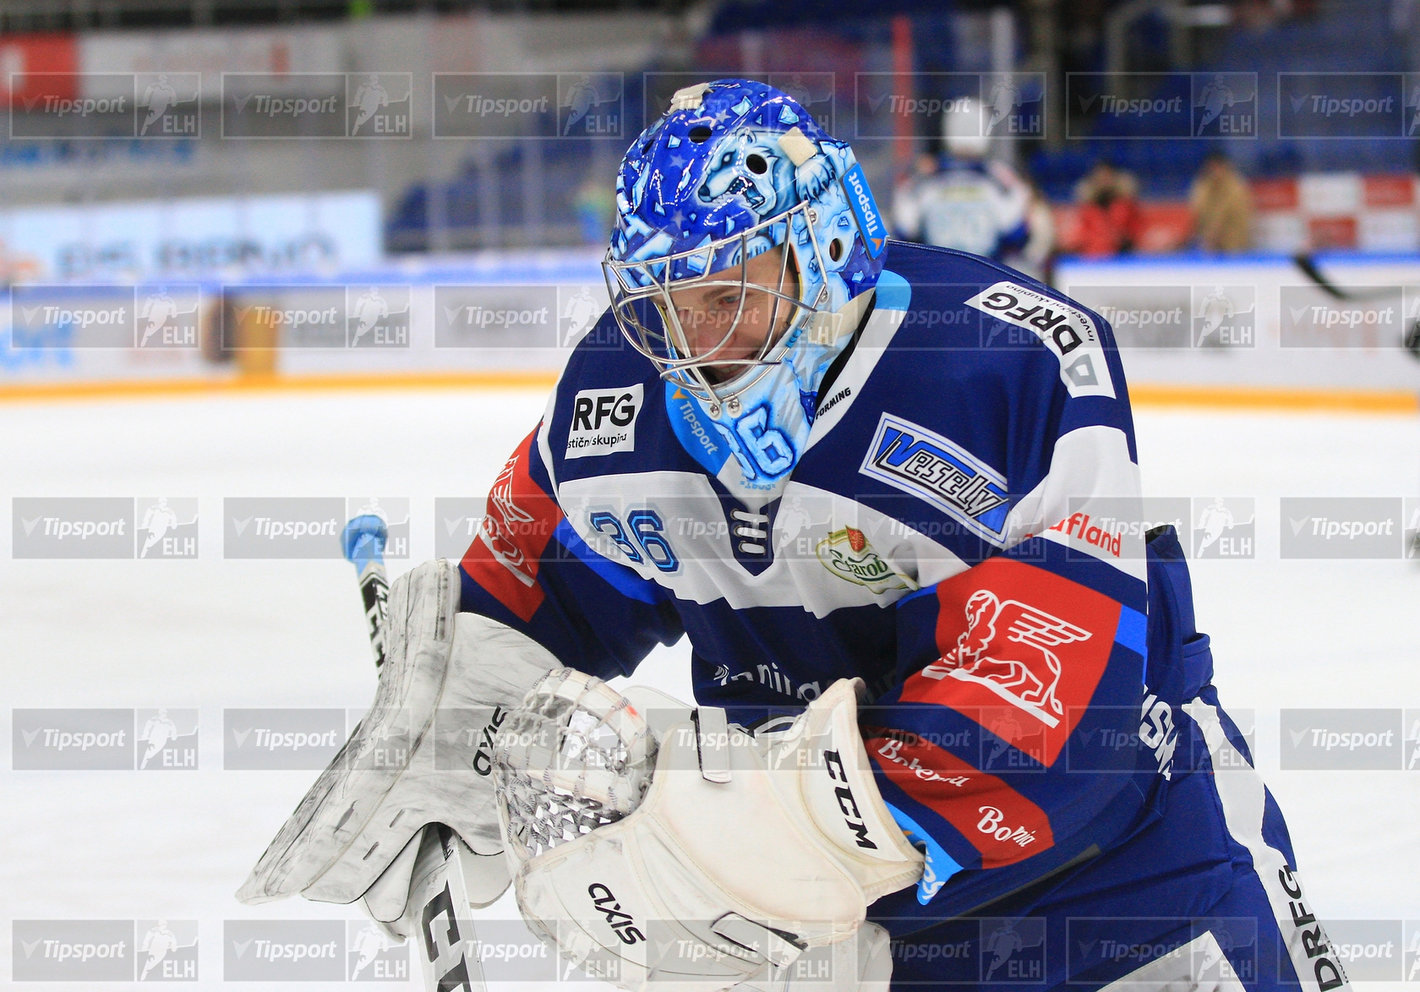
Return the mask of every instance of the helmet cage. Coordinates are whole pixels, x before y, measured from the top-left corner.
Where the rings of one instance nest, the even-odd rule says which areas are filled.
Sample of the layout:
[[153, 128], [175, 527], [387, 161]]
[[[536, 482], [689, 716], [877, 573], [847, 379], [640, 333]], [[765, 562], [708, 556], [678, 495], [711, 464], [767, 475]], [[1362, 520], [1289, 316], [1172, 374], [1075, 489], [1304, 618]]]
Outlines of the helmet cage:
[[[801, 329], [828, 301], [822, 280], [811, 276], [826, 271], [815, 228], [812, 204], [804, 200], [787, 211], [733, 235], [685, 251], [640, 260], [618, 261], [609, 250], [602, 264], [615, 320], [632, 347], [659, 367], [661, 378], [673, 380], [710, 406], [713, 417], [723, 401], [736, 414], [739, 396], [779, 363]], [[694, 347], [674, 303], [672, 292], [716, 285], [739, 291], [739, 302], [720, 338], [708, 347]], [[745, 311], [747, 295], [752, 291], [765, 294], [773, 300], [769, 329], [756, 352], [751, 357], [717, 357], [730, 343]], [[784, 249], [777, 286], [782, 287], [794, 264], [798, 295], [747, 281], [745, 263], [753, 256], [782, 245]], [[743, 369], [714, 384], [706, 373], [707, 367]], [[775, 337], [771, 330], [778, 325], [781, 305], [792, 311], [784, 331]], [[738, 275], [716, 276], [738, 266]]]

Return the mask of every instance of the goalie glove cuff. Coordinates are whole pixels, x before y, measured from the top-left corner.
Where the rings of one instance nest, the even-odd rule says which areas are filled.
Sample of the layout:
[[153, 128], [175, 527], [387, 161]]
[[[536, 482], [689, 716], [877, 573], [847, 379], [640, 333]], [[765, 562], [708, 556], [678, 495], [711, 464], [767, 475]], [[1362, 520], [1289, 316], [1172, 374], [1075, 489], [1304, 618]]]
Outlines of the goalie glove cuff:
[[806, 818], [816, 827], [825, 845], [861, 886], [869, 903], [919, 879], [924, 858], [909, 842], [882, 800], [858, 726], [856, 702], [865, 685], [860, 679], [844, 680], [835, 683], [785, 729], [765, 735], [767, 767], [800, 769], [798, 792]]

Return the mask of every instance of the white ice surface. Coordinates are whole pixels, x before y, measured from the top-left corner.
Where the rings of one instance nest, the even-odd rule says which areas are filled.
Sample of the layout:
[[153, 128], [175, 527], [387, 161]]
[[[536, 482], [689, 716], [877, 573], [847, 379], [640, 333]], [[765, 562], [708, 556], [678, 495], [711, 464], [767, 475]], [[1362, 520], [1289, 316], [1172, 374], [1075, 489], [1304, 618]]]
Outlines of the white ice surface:
[[[220, 500], [230, 496], [395, 494], [413, 499], [412, 560], [433, 554], [433, 497], [480, 495], [544, 407], [540, 392], [447, 392], [0, 404], [0, 496], [9, 497], [95, 495], [199, 497], [200, 557], [185, 561], [12, 561], [8, 527], [0, 538], [0, 709], [6, 750], [0, 776], [0, 983], [10, 978], [12, 919], [166, 919], [199, 921], [200, 988], [221, 988], [223, 920], [358, 918], [357, 910], [295, 901], [246, 908], [231, 895], [315, 773], [222, 770], [222, 710], [231, 707], [365, 707], [375, 683], [350, 567], [340, 561], [223, 561]], [[1308, 772], [1278, 770], [1278, 710], [1296, 707], [1420, 707], [1420, 569], [1414, 561], [1279, 561], [1276, 498], [1306, 495], [1420, 496], [1420, 422], [1401, 416], [1243, 414], [1147, 410], [1137, 412], [1140, 458], [1149, 494], [1249, 496], [1257, 499], [1259, 544], [1255, 559], [1194, 562], [1199, 624], [1214, 636], [1220, 690], [1229, 709], [1255, 712], [1259, 763], [1288, 818], [1312, 902], [1322, 917], [1420, 921], [1420, 771]], [[160, 707], [199, 709], [200, 767], [192, 772], [42, 772], [10, 770], [11, 708]], [[653, 657], [642, 669], [646, 681], [685, 697], [684, 648]], [[506, 899], [488, 912], [505, 919], [514, 910]]]

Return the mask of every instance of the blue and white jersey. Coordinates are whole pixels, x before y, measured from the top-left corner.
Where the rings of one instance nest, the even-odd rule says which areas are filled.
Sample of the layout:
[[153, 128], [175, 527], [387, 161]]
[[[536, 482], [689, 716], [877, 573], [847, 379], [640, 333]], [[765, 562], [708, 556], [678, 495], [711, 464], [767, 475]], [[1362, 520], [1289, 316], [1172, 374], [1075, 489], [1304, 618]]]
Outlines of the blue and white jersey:
[[[769, 490], [739, 458], [782, 458], [774, 437], [746, 410], [735, 424], [737, 456], [694, 400], [660, 379], [605, 315], [575, 350], [539, 424], [515, 452], [494, 486], [483, 527], [464, 559], [463, 607], [515, 626], [572, 666], [606, 677], [631, 673], [653, 646], [689, 636], [697, 701], [733, 709], [800, 708], [839, 678], [862, 677], [873, 697], [859, 715], [881, 793], [901, 825], [929, 856], [922, 884], [886, 898], [874, 912], [897, 919], [949, 917], [1032, 883], [1088, 852], [1110, 849], [1146, 821], [1169, 772], [1174, 729], [1164, 721], [1194, 677], [1181, 675], [1180, 629], [1166, 601], [1151, 618], [1133, 429], [1124, 378], [1109, 326], [1093, 313], [1008, 268], [959, 252], [891, 241], [873, 306], [852, 345], [807, 405], [813, 428], [793, 470]], [[1127, 748], [1089, 746], [1104, 739], [1132, 742]]]
[[1029, 187], [1002, 162], [944, 158], [939, 171], [912, 177], [893, 193], [892, 220], [896, 236], [937, 246], [953, 248], [1000, 260], [1006, 253], [1022, 249], [1028, 238]]

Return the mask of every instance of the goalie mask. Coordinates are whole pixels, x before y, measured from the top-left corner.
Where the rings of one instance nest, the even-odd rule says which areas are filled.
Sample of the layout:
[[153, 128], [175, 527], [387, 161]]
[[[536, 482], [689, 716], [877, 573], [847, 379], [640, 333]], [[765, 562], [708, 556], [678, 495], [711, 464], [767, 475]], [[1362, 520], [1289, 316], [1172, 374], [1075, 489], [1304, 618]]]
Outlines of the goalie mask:
[[696, 402], [736, 458], [746, 489], [775, 489], [797, 461], [813, 419], [819, 385], [832, 361], [843, 351], [861, 319], [880, 271], [888, 231], [850, 146], [829, 136], [792, 97], [762, 83], [724, 79], [681, 89], [673, 98], [670, 110], [638, 136], [623, 160], [617, 182], [617, 221], [604, 265], [615, 318], [633, 347], [657, 364], [664, 378]]

